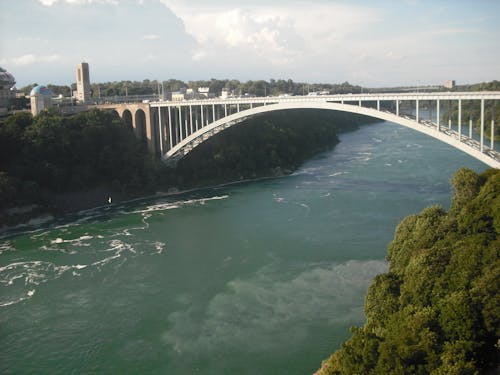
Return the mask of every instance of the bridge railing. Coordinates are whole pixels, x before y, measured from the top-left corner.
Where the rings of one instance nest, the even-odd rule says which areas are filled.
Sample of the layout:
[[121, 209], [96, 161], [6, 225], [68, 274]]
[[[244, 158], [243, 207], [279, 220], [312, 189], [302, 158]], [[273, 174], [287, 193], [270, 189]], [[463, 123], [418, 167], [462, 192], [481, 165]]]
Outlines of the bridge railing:
[[92, 98], [93, 104], [115, 104], [128, 103], [155, 102], [159, 102], [159, 94], [154, 94], [152, 95], [137, 95], [117, 96], [119, 95], [113, 96], [109, 96], [97, 98]]

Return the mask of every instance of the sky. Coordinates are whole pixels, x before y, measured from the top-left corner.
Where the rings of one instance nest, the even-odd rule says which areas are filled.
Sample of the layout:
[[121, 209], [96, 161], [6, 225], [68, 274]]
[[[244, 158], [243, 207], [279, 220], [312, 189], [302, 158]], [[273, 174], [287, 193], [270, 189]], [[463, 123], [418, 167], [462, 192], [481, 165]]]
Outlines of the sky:
[[298, 82], [325, 83], [347, 82], [368, 87], [408, 86], [438, 84], [452, 78], [459, 84], [489, 81], [500, 78], [500, 1], [496, 0], [419, 0], [186, 0], [0, 0], [0, 66], [14, 75], [18, 87], [33, 83], [68, 85], [75, 82], [76, 65], [83, 61], [89, 62], [91, 82], [155, 79], [206, 80], [213, 78], [247, 80], [291, 79]]

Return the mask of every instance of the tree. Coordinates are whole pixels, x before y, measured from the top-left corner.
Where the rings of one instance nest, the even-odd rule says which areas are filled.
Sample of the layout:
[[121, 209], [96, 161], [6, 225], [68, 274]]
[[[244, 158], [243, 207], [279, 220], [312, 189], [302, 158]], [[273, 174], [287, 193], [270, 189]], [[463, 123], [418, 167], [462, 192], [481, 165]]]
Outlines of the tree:
[[459, 169], [451, 180], [454, 190], [451, 211], [447, 213], [439, 207], [429, 207], [419, 214], [407, 217], [399, 224], [388, 252], [389, 272], [376, 277], [369, 289], [365, 306], [367, 321], [364, 327], [352, 329], [353, 336], [324, 363], [317, 375], [334, 374], [472, 374], [496, 372], [500, 364], [498, 346], [500, 332], [500, 170], [489, 170], [479, 175], [469, 169]]

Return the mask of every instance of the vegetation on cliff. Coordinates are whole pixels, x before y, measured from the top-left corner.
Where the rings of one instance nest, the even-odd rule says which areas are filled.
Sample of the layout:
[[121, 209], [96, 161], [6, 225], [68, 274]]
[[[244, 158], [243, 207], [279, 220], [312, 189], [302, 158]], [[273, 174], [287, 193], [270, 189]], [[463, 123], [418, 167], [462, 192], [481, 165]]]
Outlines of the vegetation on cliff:
[[345, 113], [320, 110], [288, 110], [274, 112], [250, 118], [243, 123], [226, 130], [218, 136], [211, 138], [196, 148], [177, 164], [176, 175], [180, 185], [204, 185], [259, 177], [280, 175], [290, 173], [296, 169], [307, 159], [320, 152], [331, 148], [338, 143], [337, 132], [355, 129], [359, 125], [374, 120], [370, 118]]
[[[52, 211], [68, 211], [106, 204], [109, 194], [117, 200], [146, 195], [158, 191], [165, 191], [172, 187], [182, 189], [264, 176], [271, 176], [283, 171], [293, 171], [307, 158], [338, 143], [336, 131], [354, 127], [371, 119], [349, 116], [328, 111], [304, 111], [278, 112], [250, 119], [217, 135], [195, 149], [177, 164], [177, 168], [168, 168], [155, 156], [149, 154], [144, 143], [138, 140], [116, 115], [110, 112], [93, 110], [65, 118], [55, 112], [43, 113], [33, 118], [28, 112], [18, 113], [0, 121], [0, 225], [7, 220], [8, 212], [10, 208], [32, 205], [52, 207]], [[74, 193], [95, 191], [94, 198]]]
[[324, 363], [318, 374], [475, 374], [498, 370], [500, 355], [499, 349], [500, 329], [500, 170], [489, 170], [479, 175], [469, 169], [460, 169], [451, 180], [454, 192], [449, 213], [435, 206], [423, 210], [420, 214], [407, 217], [397, 227], [394, 239], [389, 245], [388, 252], [389, 271], [376, 277], [369, 289], [365, 302], [366, 325], [352, 329], [352, 337]]

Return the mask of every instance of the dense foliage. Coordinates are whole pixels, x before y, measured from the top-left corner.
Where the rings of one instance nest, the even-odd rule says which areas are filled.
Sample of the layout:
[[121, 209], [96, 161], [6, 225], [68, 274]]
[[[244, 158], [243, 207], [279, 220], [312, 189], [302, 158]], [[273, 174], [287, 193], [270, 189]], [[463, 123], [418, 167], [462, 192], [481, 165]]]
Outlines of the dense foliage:
[[46, 193], [61, 193], [66, 191], [86, 189], [104, 183], [113, 183], [127, 190], [135, 190], [138, 178], [141, 186], [147, 186], [152, 182], [145, 166], [151, 163], [151, 157], [147, 154], [145, 146], [136, 139], [132, 132], [126, 129], [119, 118], [108, 112], [94, 110], [69, 117], [64, 117], [54, 113], [43, 113], [33, 118], [30, 113], [24, 112], [15, 114], [0, 123], [0, 208], [30, 203], [40, 203]]
[[[195, 149], [174, 168], [168, 168], [156, 157], [149, 154], [144, 144], [136, 138], [132, 130], [128, 129], [115, 113], [93, 110], [65, 118], [54, 111], [50, 113], [45, 112], [33, 118], [30, 113], [21, 112], [0, 121], [0, 225], [5, 219], [5, 209], [35, 204], [65, 211], [105, 204], [108, 194], [119, 199], [125, 199], [175, 187], [181, 189], [263, 176], [270, 176], [294, 170], [308, 157], [337, 143], [336, 131], [354, 127], [370, 119], [326, 111], [305, 111], [279, 112], [266, 116], [256, 117], [224, 131]], [[83, 198], [74, 192], [85, 192], [99, 187], [96, 198], [85, 196], [86, 202], [81, 202]], [[72, 194], [69, 207], [57, 197]]]
[[365, 117], [342, 113], [334, 113], [330, 111], [306, 110], [290, 110], [274, 112], [248, 119], [243, 123], [226, 130], [217, 137], [213, 137], [196, 148], [184, 159], [179, 162], [177, 170], [180, 177], [198, 185], [210, 184], [237, 179], [244, 179], [288, 173], [294, 170], [308, 158], [319, 152], [332, 147], [338, 142], [337, 133], [344, 130], [353, 129], [358, 125], [372, 120]]
[[360, 328], [352, 328], [353, 337], [326, 361], [318, 374], [461, 374], [496, 373], [499, 365], [500, 311], [500, 170], [489, 170], [480, 175], [468, 169], [460, 169], [451, 180], [455, 191], [449, 213], [436, 206], [425, 209], [420, 214], [407, 217], [397, 227], [394, 239], [388, 249], [389, 271], [376, 277], [369, 289], [365, 302], [366, 324]]

